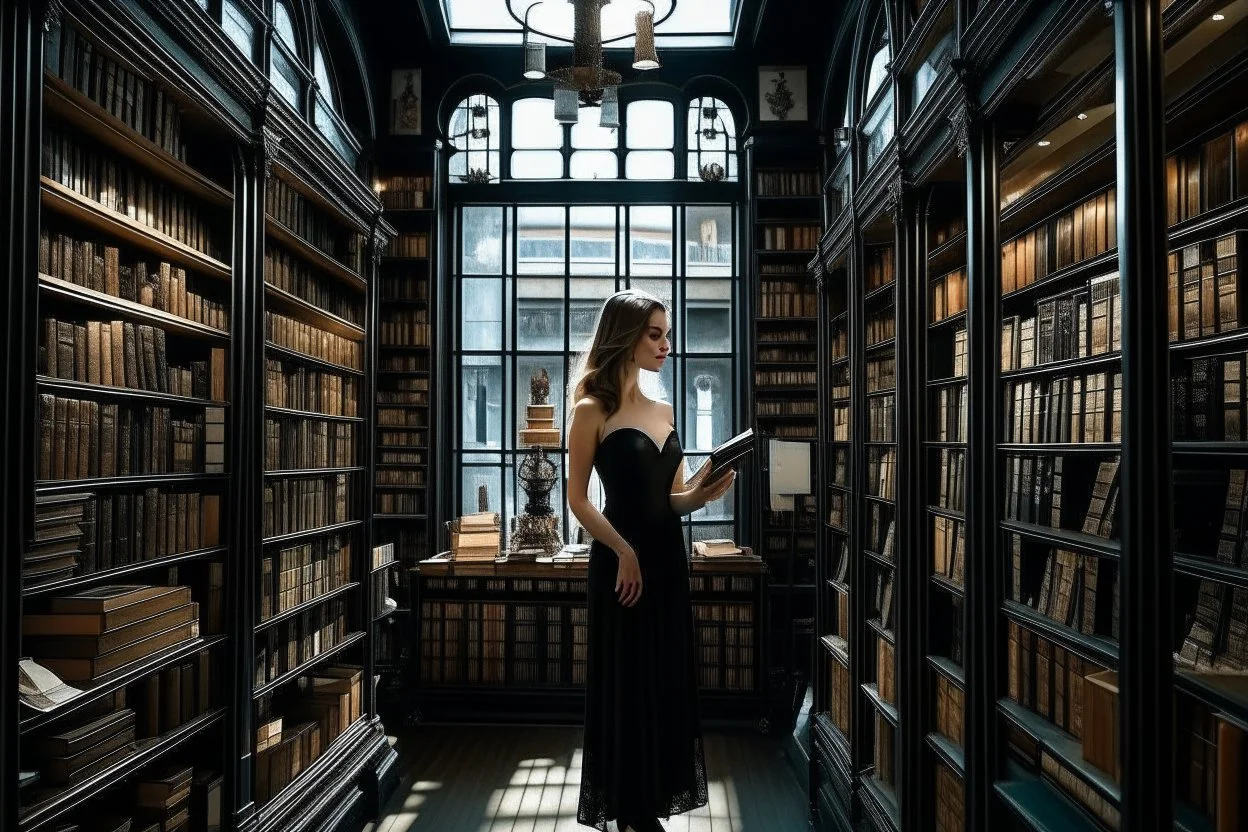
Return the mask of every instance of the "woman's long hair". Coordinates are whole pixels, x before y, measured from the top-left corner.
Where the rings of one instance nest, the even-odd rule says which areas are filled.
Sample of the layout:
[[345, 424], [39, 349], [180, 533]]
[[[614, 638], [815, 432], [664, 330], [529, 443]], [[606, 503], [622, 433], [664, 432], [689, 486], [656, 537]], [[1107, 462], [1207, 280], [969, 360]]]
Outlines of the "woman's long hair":
[[665, 304], [657, 298], [640, 290], [629, 289], [615, 293], [607, 299], [600, 313], [590, 347], [577, 361], [577, 370], [572, 377], [578, 380], [570, 388], [569, 417], [576, 402], [587, 396], [593, 396], [601, 402], [608, 418], [620, 408], [620, 371], [632, 356], [638, 342], [648, 328], [653, 311], [667, 311]]

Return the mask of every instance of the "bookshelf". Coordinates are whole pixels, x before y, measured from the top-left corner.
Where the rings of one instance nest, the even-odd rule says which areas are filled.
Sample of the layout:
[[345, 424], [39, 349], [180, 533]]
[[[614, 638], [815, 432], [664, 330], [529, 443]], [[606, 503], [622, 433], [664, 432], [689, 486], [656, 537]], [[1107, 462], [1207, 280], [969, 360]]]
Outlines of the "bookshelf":
[[[418, 638], [413, 644], [413, 671], [420, 694], [420, 714], [423, 719], [481, 719], [485, 713], [504, 721], [527, 719], [574, 724], [583, 719], [584, 705], [586, 626], [586, 563], [549, 564], [453, 562], [444, 554], [419, 562], [412, 575]], [[705, 720], [739, 723], [744, 714], [764, 725], [768, 714], [764, 670], [763, 638], [766, 574], [758, 560], [717, 563], [696, 557], [690, 565], [690, 586], [697, 643], [700, 710]]]
[[392, 544], [394, 561], [376, 580], [386, 585], [395, 609], [374, 621], [376, 666], [396, 707], [403, 701], [401, 683], [411, 675], [414, 658], [410, 646], [414, 638], [412, 571], [418, 562], [430, 556], [433, 508], [430, 497], [431, 475], [437, 470], [432, 432], [434, 411], [430, 399], [436, 377], [433, 281], [437, 279], [435, 239], [438, 196], [437, 153], [419, 153], [431, 163], [424, 170], [395, 172], [382, 176], [377, 186], [385, 215], [399, 233], [380, 262], [377, 299], [377, 363], [374, 436], [376, 468], [373, 513], [374, 537], [378, 544]]
[[234, 272], [230, 247], [235, 185], [231, 157], [218, 143], [226, 131], [181, 108], [172, 91], [88, 37], [73, 18], [45, 35], [40, 76], [44, 119], [39, 156], [37, 248], [23, 279], [29, 281], [32, 433], [29, 477], [21, 487], [34, 493], [31, 515], [20, 519], [21, 652], [84, 692], [61, 707], [43, 712], [22, 706], [12, 726], [18, 769], [34, 774], [13, 803], [13, 829], [42, 830], [120, 800], [151, 773], [175, 763], [213, 787], [219, 806], [221, 778], [230, 766], [219, 739], [226, 723], [227, 696], [222, 679], [234, 635], [225, 615], [225, 594], [233, 579], [226, 446], [234, 442], [231, 381]]
[[[818, 298], [805, 267], [818, 243], [820, 202], [817, 147], [809, 134], [798, 138], [759, 134], [745, 142], [752, 224], [751, 281], [753, 292], [751, 423], [762, 437], [813, 443], [818, 430], [817, 392]], [[769, 581], [768, 646], [770, 687], [786, 699], [810, 682], [815, 645], [816, 543], [818, 531], [818, 494], [792, 496], [792, 508], [776, 510], [768, 498], [768, 475], [760, 470], [752, 493], [759, 507], [754, 547], [768, 565]]]
[[925, 658], [922, 676], [925, 752], [922, 776], [935, 784], [932, 792], [937, 829], [959, 829], [964, 815], [966, 660], [966, 472], [968, 436], [968, 348], [966, 270], [967, 266], [965, 184], [960, 182], [932, 189], [927, 207], [928, 227], [917, 231], [923, 238], [921, 272], [927, 283], [920, 320], [925, 355], [923, 445], [919, 455], [923, 553]]
[[[975, 830], [1165, 828], [1216, 830], [1242, 827], [1243, 730], [1248, 718], [1248, 594], [1242, 566], [1244, 332], [1238, 262], [1245, 238], [1248, 114], [1232, 92], [1248, 75], [1240, 48], [1248, 24], [1237, 4], [1165, 3], [1121, 3], [1102, 16], [1099, 4], [910, 4], [891, 20], [892, 139], [874, 142], [880, 90], [863, 102], [864, 72], [850, 67], [829, 102], [851, 129], [831, 135], [823, 232], [812, 271], [822, 283], [820, 374], [821, 443], [825, 500], [835, 496], [837, 399], [849, 394], [851, 446], [871, 432], [872, 360], [882, 353], [896, 357], [897, 540], [906, 557], [894, 561], [900, 617], [891, 633], [862, 596], [888, 564], [870, 548], [872, 441], [850, 455], [847, 586], [838, 587], [840, 528], [823, 526], [818, 620], [824, 670], [813, 729], [819, 771], [810, 794], [822, 828]], [[842, 24], [855, 55], [880, 49], [881, 4], [866, 4]], [[896, 243], [896, 285], [891, 294], [870, 285], [875, 253]], [[851, 374], [847, 392], [835, 348], [842, 290], [847, 293]], [[872, 312], [892, 302], [896, 334], [871, 349]], [[897, 699], [880, 683], [880, 644], [891, 634]], [[896, 792], [881, 786], [880, 738], [891, 734]], [[959, 59], [929, 62], [952, 31]], [[1163, 11], [1156, 41], [1140, 36], [1153, 8]], [[1160, 92], [1130, 66], [1157, 69]], [[1131, 52], [1115, 53], [1115, 31]], [[1077, 65], [1047, 55], [1080, 55]]]
[[6, 471], [6, 520], [13, 557], [5, 579], [5, 666], [29, 656], [83, 693], [45, 712], [5, 698], [3, 827], [34, 832], [81, 821], [133, 820], [135, 828], [197, 828], [215, 814], [234, 830], [337, 829], [362, 821], [396, 777], [373, 697], [370, 504], [373, 354], [369, 344], [374, 258], [395, 230], [379, 220], [381, 203], [310, 121], [250, 86], [252, 67], [221, 33], [181, 45], [192, 4], [162, 4], [156, 18], [129, 4], [56, 4], [46, 20], [24, 19], [34, 50], [16, 57], [38, 92], [25, 116], [42, 129], [28, 136], [7, 120], [5, 133], [26, 142], [29, 227], [13, 237], [21, 322], [10, 335], [22, 371], [10, 411], [28, 414], [12, 428], [24, 451]]

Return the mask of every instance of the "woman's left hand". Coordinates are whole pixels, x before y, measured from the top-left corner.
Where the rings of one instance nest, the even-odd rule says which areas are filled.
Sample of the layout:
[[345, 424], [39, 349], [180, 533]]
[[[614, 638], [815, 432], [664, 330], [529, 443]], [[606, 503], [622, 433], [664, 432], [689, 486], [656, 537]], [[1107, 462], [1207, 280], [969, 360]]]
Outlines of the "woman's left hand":
[[737, 471], [733, 470], [708, 485], [703, 483], [699, 480], [694, 487], [694, 495], [696, 506], [700, 508], [722, 497], [735, 481]]

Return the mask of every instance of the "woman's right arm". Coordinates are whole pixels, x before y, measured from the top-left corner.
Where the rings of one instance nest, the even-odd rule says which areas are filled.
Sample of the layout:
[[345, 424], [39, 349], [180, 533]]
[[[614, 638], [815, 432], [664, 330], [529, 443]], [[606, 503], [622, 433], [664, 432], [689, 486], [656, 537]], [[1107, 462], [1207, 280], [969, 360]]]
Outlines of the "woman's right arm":
[[[601, 407], [594, 399], [585, 398], [575, 404], [568, 432], [569, 458], [567, 501], [570, 509], [578, 521], [594, 539], [609, 547], [620, 557], [623, 568], [629, 560], [636, 562], [636, 552], [588, 498], [588, 486], [600, 430], [604, 420]], [[617, 581], [617, 591], [624, 590], [620, 601], [630, 606], [636, 599], [632, 586], [623, 586]], [[640, 595], [639, 573], [635, 594]], [[626, 570], [628, 579], [632, 577], [632, 569]]]

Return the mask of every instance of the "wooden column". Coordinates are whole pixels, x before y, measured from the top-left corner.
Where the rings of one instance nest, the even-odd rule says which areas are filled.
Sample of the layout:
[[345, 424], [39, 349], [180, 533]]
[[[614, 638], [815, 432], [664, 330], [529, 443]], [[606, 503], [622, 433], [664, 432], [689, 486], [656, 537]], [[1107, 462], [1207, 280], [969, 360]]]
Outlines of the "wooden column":
[[1166, 293], [1166, 228], [1165, 224], [1163, 58], [1161, 0], [1116, 0], [1114, 5], [1117, 171], [1117, 228], [1122, 301], [1122, 459], [1120, 473], [1121, 564], [1119, 574], [1121, 601], [1119, 682], [1122, 779], [1122, 828], [1142, 831], [1171, 829], [1174, 806], [1173, 759], [1173, 714], [1171, 498], [1172, 470], [1169, 443], [1169, 362]]
[[968, 411], [965, 639], [966, 696], [964, 705], [966, 780], [966, 829], [972, 832], [990, 832], [1002, 827], [993, 820], [997, 806], [992, 783], [999, 778], [1002, 750], [996, 704], [1000, 687], [1003, 625], [1000, 617], [1002, 557], [998, 550], [999, 483], [996, 447], [1001, 424], [999, 388], [1000, 339], [999, 148], [993, 122], [979, 118], [975, 99], [963, 66], [964, 101], [955, 121], [959, 147], [966, 160], [968, 319]]
[[0, 227], [5, 228], [0, 254], [4, 261], [3, 332], [0, 360], [5, 406], [0, 417], [0, 521], [4, 553], [0, 584], [0, 735], [0, 829], [17, 829], [18, 809], [19, 735], [18, 662], [21, 657], [22, 553], [33, 526], [33, 487], [35, 468], [35, 356], [37, 309], [36, 279], [39, 217], [39, 161], [41, 152], [43, 23], [59, 26], [59, 6], [52, 4], [44, 18], [42, 5], [32, 0], [0, 0], [0, 135], [5, 137], [0, 162]]
[[252, 697], [255, 647], [254, 627], [258, 620], [259, 596], [258, 574], [262, 535], [265, 347], [264, 342], [264, 248], [265, 184], [277, 146], [277, 138], [263, 130], [252, 147], [240, 147], [236, 153], [234, 185], [235, 200], [232, 292], [232, 318], [229, 433], [227, 437], [227, 451], [232, 480], [228, 501], [231, 559], [225, 615], [230, 629], [230, 663], [228, 699], [232, 717], [229, 759], [236, 762], [232, 800], [227, 794], [227, 804], [234, 812], [234, 829], [252, 829], [257, 820], [254, 798], [254, 714]]

